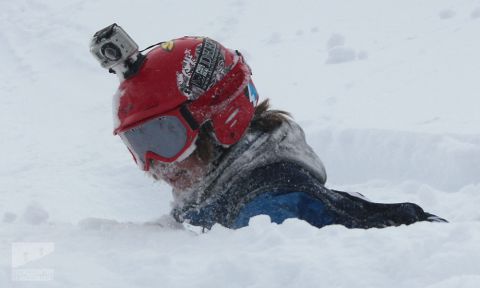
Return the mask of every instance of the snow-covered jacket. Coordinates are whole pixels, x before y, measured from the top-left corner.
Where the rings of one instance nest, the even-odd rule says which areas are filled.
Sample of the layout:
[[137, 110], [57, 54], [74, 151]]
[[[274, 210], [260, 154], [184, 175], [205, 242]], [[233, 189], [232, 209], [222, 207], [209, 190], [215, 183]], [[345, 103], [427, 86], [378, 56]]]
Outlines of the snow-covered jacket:
[[251, 131], [221, 157], [219, 162], [200, 184], [189, 192], [189, 197], [176, 201], [172, 214], [177, 221], [208, 228], [217, 223], [230, 228], [238, 228], [248, 225], [249, 218], [262, 214], [270, 216], [273, 222], [280, 223], [289, 218], [296, 218], [304, 220], [315, 226], [320, 227], [331, 224], [341, 224], [351, 228], [383, 227], [392, 225], [409, 224], [417, 221], [442, 219], [424, 212], [419, 206], [410, 203], [384, 204], [370, 202], [360, 195], [327, 189], [324, 185], [326, 181], [326, 174], [324, 166], [318, 157], [307, 143], [302, 128], [292, 121], [287, 121], [270, 133]]

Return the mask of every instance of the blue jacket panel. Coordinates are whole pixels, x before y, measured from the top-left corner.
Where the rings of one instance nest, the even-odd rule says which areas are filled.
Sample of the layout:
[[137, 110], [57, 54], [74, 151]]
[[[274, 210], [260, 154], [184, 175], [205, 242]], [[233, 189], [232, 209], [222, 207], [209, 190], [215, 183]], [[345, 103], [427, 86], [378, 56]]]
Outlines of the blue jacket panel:
[[259, 215], [268, 215], [271, 219], [271, 221], [280, 224], [287, 219], [292, 218], [296, 218], [304, 220], [317, 227], [322, 227], [333, 223], [333, 215], [326, 208], [323, 202], [303, 192], [294, 192], [277, 195], [274, 193], [268, 192], [258, 196], [244, 206], [235, 220], [232, 226], [235, 229], [247, 226], [250, 218]]

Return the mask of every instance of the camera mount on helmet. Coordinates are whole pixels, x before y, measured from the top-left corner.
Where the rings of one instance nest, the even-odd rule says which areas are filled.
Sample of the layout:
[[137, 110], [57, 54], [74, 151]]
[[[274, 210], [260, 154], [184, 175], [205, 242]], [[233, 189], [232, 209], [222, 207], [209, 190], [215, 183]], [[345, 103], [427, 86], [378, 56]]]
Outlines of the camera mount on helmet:
[[112, 73], [116, 73], [121, 72], [125, 78], [128, 78], [136, 73], [136, 72], [145, 58], [139, 51], [138, 45], [136, 43], [121, 27], [115, 23], [96, 32], [93, 37], [90, 44], [90, 50], [93, 55], [101, 65], [102, 67], [107, 69]]

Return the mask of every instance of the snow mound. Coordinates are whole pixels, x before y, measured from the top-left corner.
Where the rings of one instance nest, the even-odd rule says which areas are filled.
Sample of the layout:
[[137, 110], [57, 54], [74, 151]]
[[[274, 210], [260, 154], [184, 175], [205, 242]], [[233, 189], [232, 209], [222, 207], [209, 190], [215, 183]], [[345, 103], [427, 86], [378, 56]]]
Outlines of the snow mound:
[[[95, 286], [100, 287], [140, 287], [144, 286], [181, 287], [210, 287], [214, 286], [233, 287], [317, 287], [319, 282], [328, 287], [352, 287], [353, 282], [362, 287], [385, 287], [395, 283], [395, 287], [447, 287], [456, 283], [470, 287], [479, 276], [477, 268], [480, 263], [480, 249], [477, 244], [480, 240], [480, 222], [471, 222], [454, 225], [423, 223], [386, 229], [352, 230], [337, 225], [318, 229], [305, 222], [292, 219], [281, 225], [271, 224], [267, 216], [257, 216], [251, 220], [251, 226], [234, 231], [215, 225], [209, 233], [199, 233], [186, 230], [174, 230], [156, 225], [125, 223], [108, 220], [98, 221], [93, 225], [102, 229], [92, 229], [91, 223], [85, 227], [85, 223], [80, 225], [63, 224], [32, 226], [16, 226], [1, 224], [0, 236], [7, 241], [22, 241], [36, 239], [47, 239], [55, 243], [55, 251], [39, 260], [26, 264], [23, 268], [49, 267], [54, 270], [54, 280], [47, 283], [36, 282], [34, 287], [73, 287]], [[0, 278], [1, 287], [10, 287], [8, 283], [9, 259], [0, 258], [0, 269], [7, 272]]]

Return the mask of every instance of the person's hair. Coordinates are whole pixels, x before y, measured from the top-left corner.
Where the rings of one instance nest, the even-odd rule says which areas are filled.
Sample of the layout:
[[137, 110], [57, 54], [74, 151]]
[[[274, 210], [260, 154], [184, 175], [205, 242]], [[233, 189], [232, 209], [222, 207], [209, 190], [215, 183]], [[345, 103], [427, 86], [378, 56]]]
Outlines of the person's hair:
[[[285, 111], [279, 110], [274, 110], [270, 109], [269, 99], [266, 99], [256, 106], [253, 118], [246, 133], [258, 131], [266, 133], [271, 132], [280, 126], [290, 118], [291, 118], [291, 114]], [[211, 135], [212, 131], [211, 125], [205, 125], [200, 128], [200, 132], [196, 143], [197, 149], [195, 150], [196, 156], [206, 163], [211, 161], [215, 149], [225, 149], [218, 144], [213, 140]]]
[[268, 133], [274, 130], [283, 124], [283, 123], [288, 121], [288, 119], [292, 117], [290, 113], [282, 110], [274, 110], [270, 109], [269, 99], [266, 99], [256, 106], [254, 115], [249, 127], [249, 131], [259, 131]]

